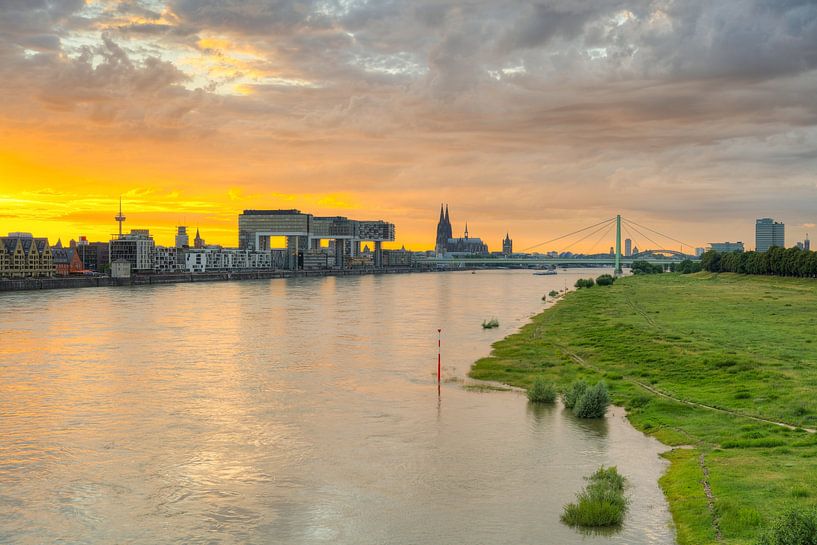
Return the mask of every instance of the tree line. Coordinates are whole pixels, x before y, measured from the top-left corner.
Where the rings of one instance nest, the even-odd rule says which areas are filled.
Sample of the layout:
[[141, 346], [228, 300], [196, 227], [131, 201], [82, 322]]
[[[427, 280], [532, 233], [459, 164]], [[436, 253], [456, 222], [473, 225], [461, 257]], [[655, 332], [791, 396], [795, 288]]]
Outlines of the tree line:
[[701, 266], [703, 270], [711, 272], [730, 272], [742, 274], [765, 275], [817, 278], [817, 252], [803, 250], [797, 247], [789, 248], [773, 247], [765, 252], [718, 252], [710, 250], [704, 253], [701, 259]]

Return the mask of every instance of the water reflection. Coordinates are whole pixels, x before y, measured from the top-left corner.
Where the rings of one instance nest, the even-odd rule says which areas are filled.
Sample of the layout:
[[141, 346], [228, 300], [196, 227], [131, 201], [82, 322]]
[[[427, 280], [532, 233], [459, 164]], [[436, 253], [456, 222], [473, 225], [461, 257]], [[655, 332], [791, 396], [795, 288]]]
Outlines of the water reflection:
[[[542, 304], [540, 295], [565, 283], [565, 277], [535, 277], [525, 272], [491, 272], [260, 281], [0, 295], [3, 338], [0, 357], [0, 543], [287, 543], [448, 543], [671, 543], [669, 518], [656, 481], [663, 468], [657, 444], [629, 428], [619, 416], [596, 422], [580, 421], [559, 406], [533, 408], [519, 392], [466, 392], [457, 381], [436, 386], [436, 328], [443, 327], [443, 375], [461, 379], [473, 361], [489, 352], [490, 344], [522, 325]], [[602, 538], [585, 537], [558, 522], [561, 509], [584, 484], [583, 477], [600, 465], [617, 465], [630, 478], [636, 493], [627, 522], [618, 535]], [[501, 321], [498, 330], [482, 330], [480, 321], [494, 315]]]

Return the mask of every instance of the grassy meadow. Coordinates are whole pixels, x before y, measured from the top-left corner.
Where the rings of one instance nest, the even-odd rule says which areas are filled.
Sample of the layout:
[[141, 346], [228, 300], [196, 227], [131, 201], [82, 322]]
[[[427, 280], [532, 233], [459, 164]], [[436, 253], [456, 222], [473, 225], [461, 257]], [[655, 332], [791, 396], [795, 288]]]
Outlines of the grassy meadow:
[[817, 504], [817, 434], [809, 432], [817, 428], [817, 280], [701, 273], [692, 275], [665, 274], [622, 278], [611, 286], [599, 286], [570, 293], [560, 302], [535, 318], [519, 332], [496, 343], [492, 355], [477, 362], [470, 376], [528, 388], [540, 376], [564, 389], [574, 380], [607, 381], [614, 403], [627, 407], [629, 420], [637, 428], [676, 448], [665, 455], [672, 463], [660, 483], [668, 499], [680, 545], [702, 545], [710, 543], [750, 544], [773, 519], [791, 505], [811, 506]]

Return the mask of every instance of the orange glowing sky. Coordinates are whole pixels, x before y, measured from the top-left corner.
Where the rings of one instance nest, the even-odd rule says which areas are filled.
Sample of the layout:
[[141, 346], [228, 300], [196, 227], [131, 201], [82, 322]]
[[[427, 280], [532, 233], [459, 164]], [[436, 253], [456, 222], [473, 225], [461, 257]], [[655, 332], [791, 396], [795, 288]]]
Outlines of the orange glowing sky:
[[[503, 2], [430, 0], [379, 2], [356, 0], [67, 0], [55, 3], [22, 0], [0, 3], [0, 233], [23, 230], [65, 241], [83, 235], [105, 241], [117, 228], [113, 220], [121, 194], [128, 228], [149, 228], [160, 244], [170, 244], [176, 224], [198, 227], [208, 243], [237, 244], [237, 213], [246, 208], [297, 208], [314, 214], [390, 220], [397, 225], [398, 243], [417, 250], [432, 248], [440, 202], [449, 202], [456, 235], [468, 220], [471, 236], [481, 236], [495, 251], [508, 230], [518, 250], [620, 213], [698, 247], [720, 239], [753, 242], [754, 218], [770, 216], [787, 223], [787, 243], [803, 239], [817, 218], [817, 9], [813, 2], [770, 2], [763, 0], [560, 0]], [[612, 243], [605, 239], [573, 249], [603, 251]], [[635, 238], [642, 250], [653, 245]]]

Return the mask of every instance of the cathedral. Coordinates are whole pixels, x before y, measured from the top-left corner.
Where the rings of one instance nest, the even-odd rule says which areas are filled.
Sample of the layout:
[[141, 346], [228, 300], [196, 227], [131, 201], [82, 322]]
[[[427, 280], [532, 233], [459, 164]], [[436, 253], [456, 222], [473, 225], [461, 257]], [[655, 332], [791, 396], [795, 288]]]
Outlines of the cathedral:
[[435, 248], [435, 252], [439, 257], [448, 256], [483, 255], [488, 255], [488, 246], [479, 238], [473, 238], [469, 237], [467, 222], [465, 227], [464, 236], [460, 238], [454, 238], [447, 204], [446, 206], [441, 205], [440, 215], [437, 227], [437, 231]]

